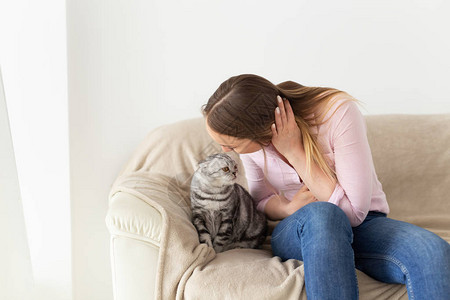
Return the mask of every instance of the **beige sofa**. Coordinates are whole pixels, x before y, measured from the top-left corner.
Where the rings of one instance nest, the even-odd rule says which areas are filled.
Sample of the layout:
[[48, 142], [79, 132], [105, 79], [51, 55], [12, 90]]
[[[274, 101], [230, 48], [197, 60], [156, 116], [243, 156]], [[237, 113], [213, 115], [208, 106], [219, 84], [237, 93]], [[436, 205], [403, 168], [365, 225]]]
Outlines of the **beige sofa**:
[[[221, 152], [220, 148], [208, 135], [204, 126], [204, 119], [200, 117], [162, 126], [151, 131], [137, 148], [114, 182], [109, 195], [109, 208], [106, 218], [106, 223], [111, 235], [111, 261], [113, 276], [114, 296], [116, 300], [173, 299], [305, 299], [303, 262], [295, 260], [282, 261], [277, 257], [273, 257], [270, 248], [270, 235], [262, 249], [236, 249], [217, 254], [204, 244], [199, 244], [196, 231], [190, 220], [189, 195], [190, 178], [197, 166], [197, 161], [212, 153]], [[450, 242], [450, 114], [430, 115], [367, 115], [368, 137], [377, 174], [385, 192], [391, 209], [389, 217], [410, 222], [428, 229]], [[407, 299], [406, 289], [404, 285], [381, 283], [357, 270], [360, 299]], [[238, 162], [239, 175], [238, 182], [247, 188], [244, 169], [238, 155], [233, 152], [227, 153]], [[271, 231], [276, 223], [270, 222]]]

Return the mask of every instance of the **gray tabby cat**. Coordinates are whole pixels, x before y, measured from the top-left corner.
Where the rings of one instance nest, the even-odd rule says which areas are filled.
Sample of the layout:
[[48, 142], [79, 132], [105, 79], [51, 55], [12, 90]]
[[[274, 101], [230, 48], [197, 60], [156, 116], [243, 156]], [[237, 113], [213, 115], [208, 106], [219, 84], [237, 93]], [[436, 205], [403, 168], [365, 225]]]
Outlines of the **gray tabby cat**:
[[191, 181], [190, 193], [192, 216], [192, 221], [199, 234], [199, 241], [214, 248], [216, 252], [221, 252], [235, 248], [259, 248], [264, 241], [267, 233], [267, 221], [264, 213], [257, 210], [251, 195], [242, 186], [235, 182], [237, 170], [237, 164], [231, 157], [223, 153], [216, 153], [199, 162], [199, 167], [194, 174]]

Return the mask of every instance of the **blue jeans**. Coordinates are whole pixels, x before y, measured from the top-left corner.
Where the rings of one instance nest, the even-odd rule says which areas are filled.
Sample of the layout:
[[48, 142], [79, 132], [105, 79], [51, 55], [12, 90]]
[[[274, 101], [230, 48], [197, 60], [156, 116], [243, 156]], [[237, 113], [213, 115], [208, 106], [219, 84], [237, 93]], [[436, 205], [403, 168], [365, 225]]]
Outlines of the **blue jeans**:
[[274, 229], [271, 240], [272, 252], [284, 261], [288, 259], [297, 259], [304, 262], [306, 292], [308, 299], [358, 299], [359, 294], [355, 267], [380, 282], [406, 284], [409, 299], [450, 299], [450, 245], [436, 234], [412, 224], [387, 218], [386, 214], [378, 212], [370, 212], [362, 224], [353, 228], [343, 210], [334, 204], [326, 202], [313, 202], [303, 207], [281, 221]]

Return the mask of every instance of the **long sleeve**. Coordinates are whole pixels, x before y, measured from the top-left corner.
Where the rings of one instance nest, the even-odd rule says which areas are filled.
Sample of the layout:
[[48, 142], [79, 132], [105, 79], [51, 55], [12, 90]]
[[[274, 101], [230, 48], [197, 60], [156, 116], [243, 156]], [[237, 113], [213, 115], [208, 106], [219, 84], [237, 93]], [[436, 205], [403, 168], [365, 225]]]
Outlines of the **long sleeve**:
[[332, 147], [334, 148], [335, 168], [338, 181], [329, 201], [337, 205], [343, 210], [350, 220], [351, 226], [355, 227], [362, 223], [368, 213], [371, 203], [372, 185], [373, 160], [367, 137], [367, 131], [366, 122], [364, 117], [358, 108], [356, 102], [350, 101], [345, 103], [337, 109], [331, 125], [331, 131]]
[[249, 193], [252, 197], [256, 206], [257, 210], [264, 212], [264, 208], [270, 197], [274, 195], [274, 192], [265, 184], [264, 179], [264, 175], [262, 170], [253, 160], [250, 156], [241, 153], [240, 158], [243, 164], [248, 185]]

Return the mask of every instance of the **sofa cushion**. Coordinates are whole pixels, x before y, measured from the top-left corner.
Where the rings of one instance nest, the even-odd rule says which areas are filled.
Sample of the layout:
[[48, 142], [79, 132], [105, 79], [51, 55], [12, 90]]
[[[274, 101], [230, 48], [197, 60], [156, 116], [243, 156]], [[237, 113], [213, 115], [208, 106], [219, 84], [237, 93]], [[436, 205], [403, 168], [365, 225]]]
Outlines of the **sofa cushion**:
[[[274, 257], [270, 251], [250, 249], [233, 249], [216, 255], [214, 259], [207, 264], [195, 268], [186, 285], [184, 297], [188, 299], [255, 299], [280, 300], [299, 299], [306, 300], [306, 291], [304, 287], [304, 267], [302, 262], [292, 259], [282, 262], [278, 256]], [[386, 284], [375, 280], [356, 269], [358, 282], [360, 299], [408, 299], [405, 287], [399, 284]]]
[[383, 115], [372, 115], [366, 116], [368, 131], [368, 138], [374, 161], [376, 172], [385, 192], [390, 209], [390, 213], [388, 217], [408, 222], [435, 232], [450, 243], [450, 113], [445, 114], [419, 115], [403, 115], [399, 114]]

